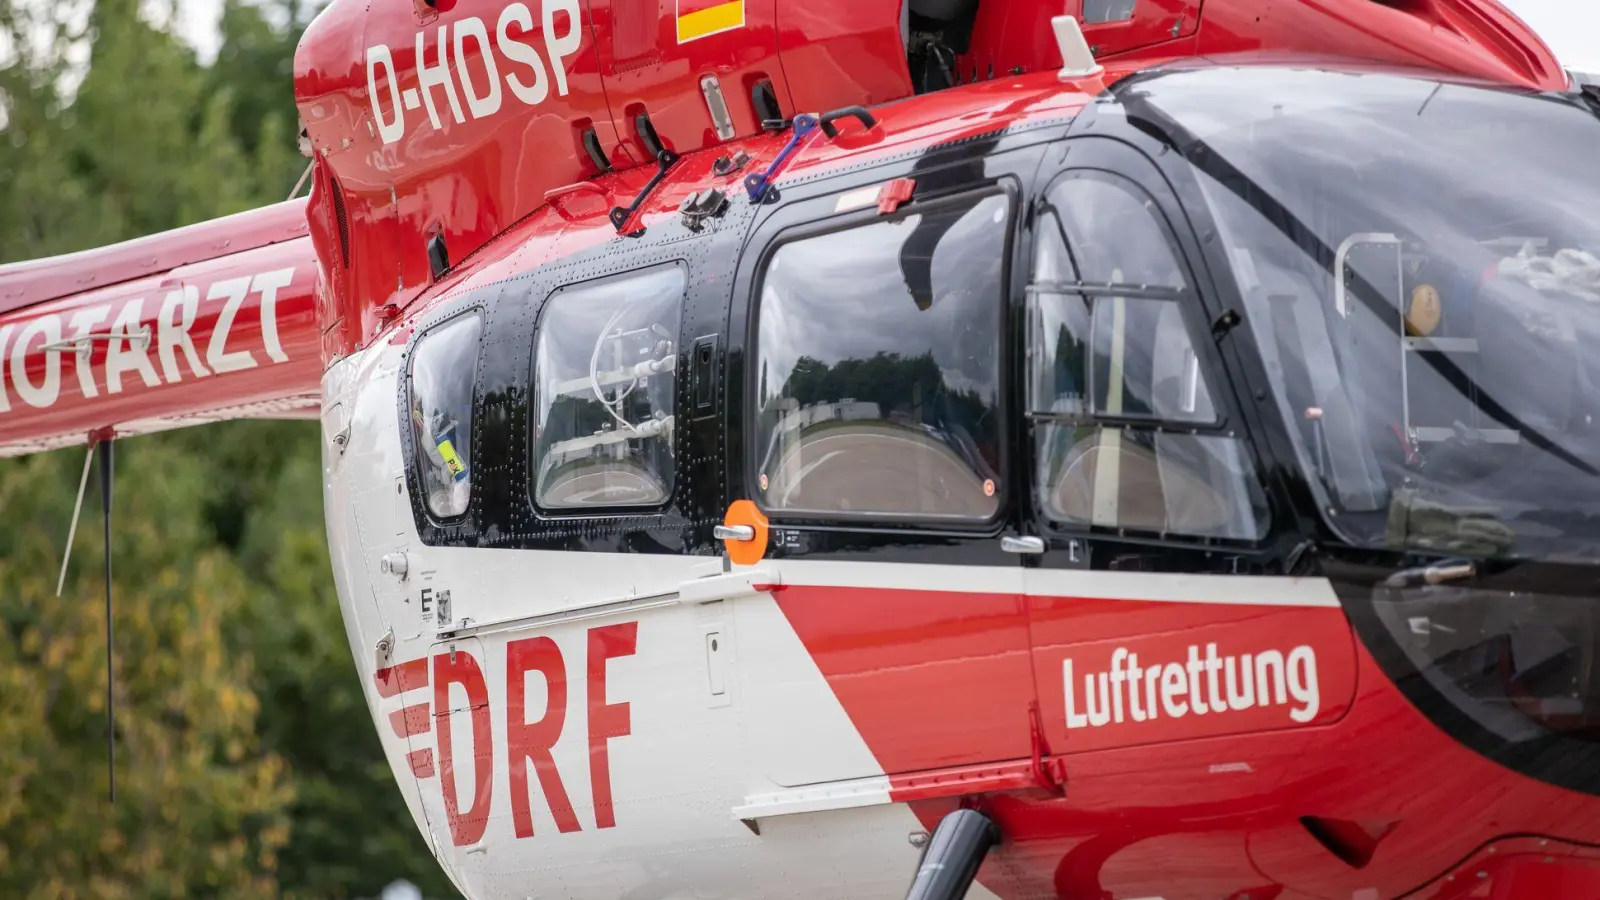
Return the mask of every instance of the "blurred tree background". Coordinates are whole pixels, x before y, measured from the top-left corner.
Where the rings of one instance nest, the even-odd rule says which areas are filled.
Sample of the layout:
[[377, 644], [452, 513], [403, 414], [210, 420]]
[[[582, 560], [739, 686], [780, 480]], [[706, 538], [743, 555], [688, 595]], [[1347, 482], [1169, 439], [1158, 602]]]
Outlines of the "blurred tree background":
[[[0, 884], [6, 898], [375, 897], [394, 879], [407, 878], [431, 898], [457, 898], [414, 826], [384, 760], [356, 675], [334, 593], [322, 514], [317, 423], [235, 422], [117, 442], [115, 495], [117, 798], [108, 805], [104, 719], [105, 650], [98, 491], [91, 476], [63, 596], [54, 591], [84, 457], [83, 448], [0, 461]], [[310, 0], [226, 0], [217, 57], [206, 64], [174, 33], [172, 0], [0, 0], [0, 263], [89, 248], [284, 200], [307, 162], [296, 153], [291, 61], [298, 38], [319, 4]]]

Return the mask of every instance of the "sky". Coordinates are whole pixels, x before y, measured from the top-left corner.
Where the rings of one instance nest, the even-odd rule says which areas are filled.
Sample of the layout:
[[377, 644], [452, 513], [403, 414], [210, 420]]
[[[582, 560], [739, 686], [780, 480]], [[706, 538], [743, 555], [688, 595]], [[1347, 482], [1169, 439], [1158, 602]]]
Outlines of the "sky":
[[1600, 72], [1600, 5], [1589, 0], [1500, 0], [1504, 5], [1521, 18], [1542, 37], [1564, 66]]
[[179, 0], [178, 31], [197, 51], [202, 60], [208, 63], [215, 58], [219, 39], [217, 28], [223, 0]]

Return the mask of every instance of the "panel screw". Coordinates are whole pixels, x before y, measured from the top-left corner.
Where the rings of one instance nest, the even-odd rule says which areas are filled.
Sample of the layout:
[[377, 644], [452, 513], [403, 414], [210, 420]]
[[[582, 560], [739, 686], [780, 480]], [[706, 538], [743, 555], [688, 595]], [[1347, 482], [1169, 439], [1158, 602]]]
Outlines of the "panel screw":
[[917, 831], [909, 834], [908, 839], [909, 843], [915, 848], [923, 848], [928, 843], [929, 837], [928, 833], [923, 831]]

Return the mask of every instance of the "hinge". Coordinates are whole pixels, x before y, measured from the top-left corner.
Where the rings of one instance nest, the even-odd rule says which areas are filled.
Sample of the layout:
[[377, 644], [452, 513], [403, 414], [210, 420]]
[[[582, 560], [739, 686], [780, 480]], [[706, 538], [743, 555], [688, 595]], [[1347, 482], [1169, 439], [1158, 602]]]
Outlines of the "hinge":
[[1066, 776], [1065, 761], [1061, 759], [1047, 759], [1050, 753], [1044, 737], [1042, 721], [1037, 700], [1029, 703], [1030, 733], [1032, 752], [1032, 770], [1034, 779], [1039, 786], [1060, 796], [1065, 796], [1066, 788]]
[[1240, 323], [1241, 318], [1238, 312], [1232, 309], [1227, 309], [1211, 324], [1211, 333], [1214, 342], [1218, 341]]
[[391, 627], [377, 642], [375, 646], [375, 667], [380, 670], [389, 668], [391, 666], [395, 640], [393, 629]]
[[880, 215], [889, 215], [897, 211], [901, 205], [910, 200], [914, 194], [916, 183], [915, 179], [903, 178], [898, 178], [885, 183], [880, 189], [878, 196], [878, 211]]

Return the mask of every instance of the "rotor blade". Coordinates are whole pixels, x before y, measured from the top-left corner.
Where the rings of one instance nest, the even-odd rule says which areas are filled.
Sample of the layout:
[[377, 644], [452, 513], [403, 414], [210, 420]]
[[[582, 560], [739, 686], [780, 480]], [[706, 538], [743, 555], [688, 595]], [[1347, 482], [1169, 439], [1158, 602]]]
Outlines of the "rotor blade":
[[104, 565], [105, 591], [107, 677], [106, 684], [109, 792], [111, 803], [115, 802], [115, 732], [113, 678], [112, 565], [112, 537], [111, 533], [113, 454], [113, 442], [109, 439], [101, 443], [99, 466], [103, 514], [105, 560]]
[[89, 441], [76, 501], [63, 556], [63, 560], [58, 582], [56, 597], [60, 598], [64, 588], [64, 582], [75, 537], [75, 532], [80, 516], [82, 503], [94, 454], [95, 442]]

